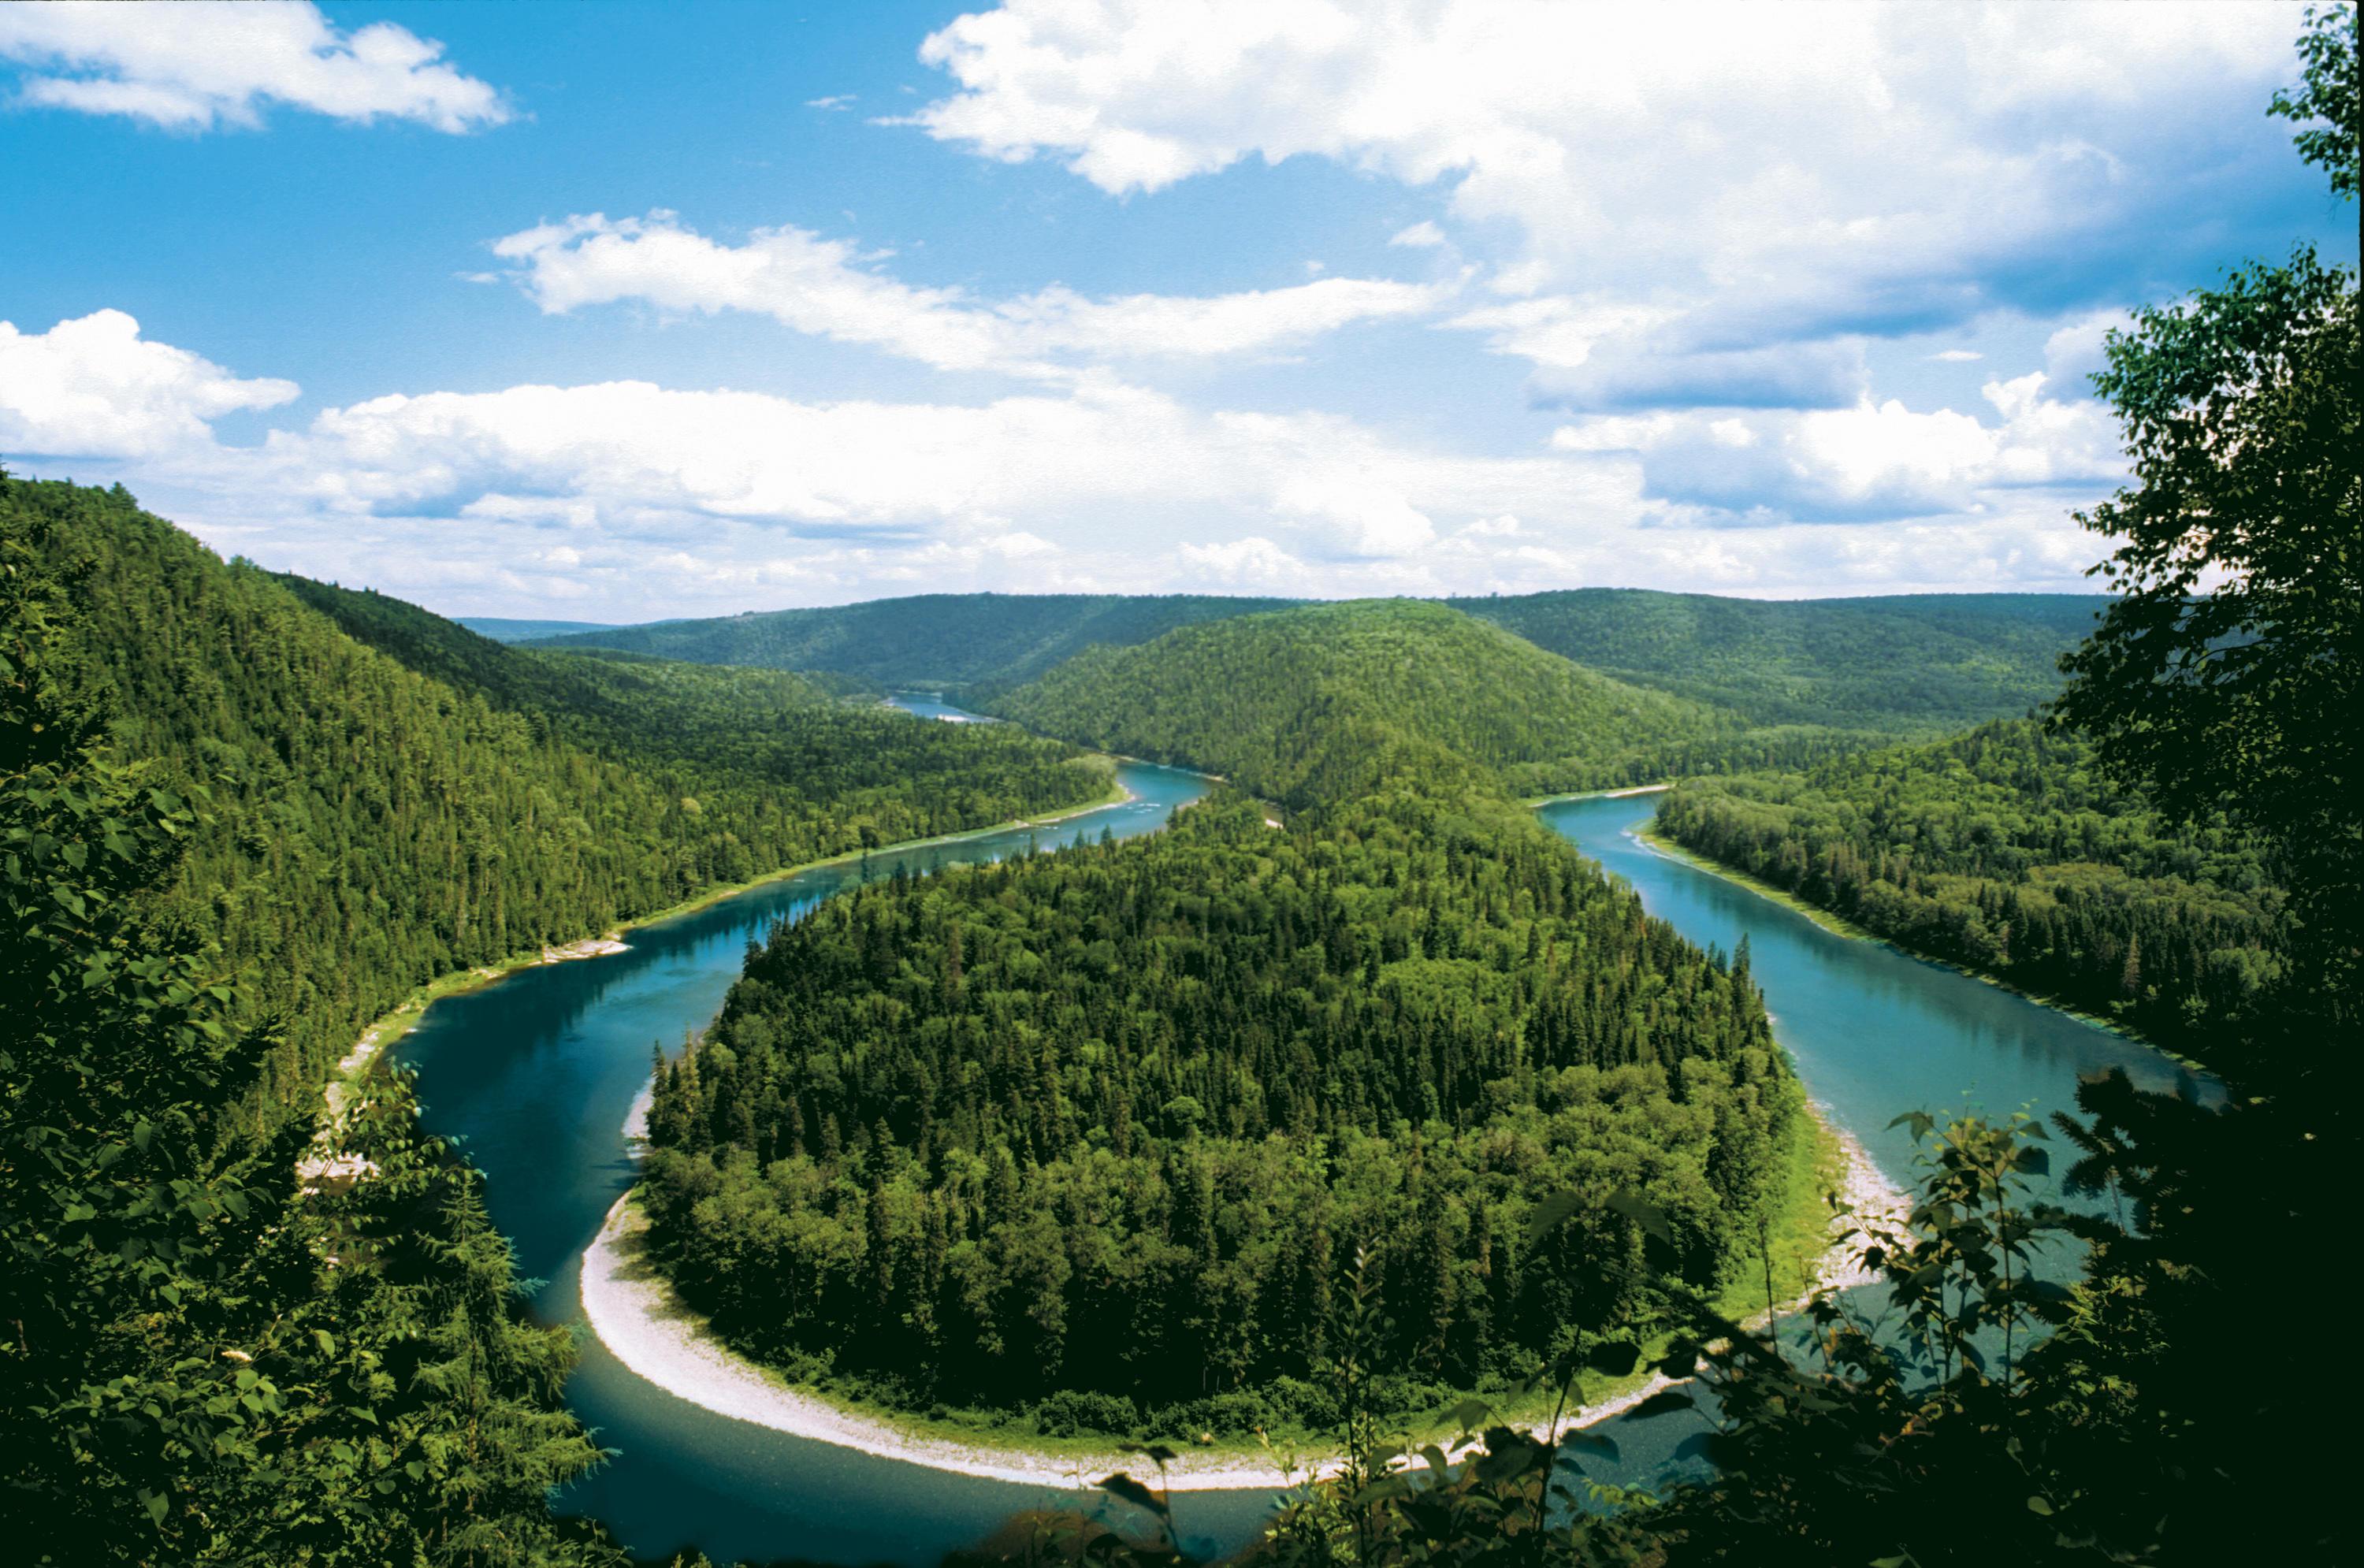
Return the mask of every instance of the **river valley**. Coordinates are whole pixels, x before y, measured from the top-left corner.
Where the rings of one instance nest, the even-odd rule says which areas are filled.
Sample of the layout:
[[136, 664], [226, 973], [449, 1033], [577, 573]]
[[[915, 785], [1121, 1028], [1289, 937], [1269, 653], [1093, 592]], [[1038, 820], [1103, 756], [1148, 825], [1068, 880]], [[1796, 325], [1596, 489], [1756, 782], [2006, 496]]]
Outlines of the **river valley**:
[[[652, 1047], [673, 1051], [719, 1007], [749, 941], [865, 876], [931, 870], [1099, 836], [1149, 833], [1210, 786], [1193, 773], [1127, 762], [1119, 774], [1133, 799], [1040, 828], [1020, 827], [875, 853], [864, 863], [819, 867], [627, 934], [624, 953], [534, 968], [434, 1005], [395, 1053], [416, 1071], [429, 1128], [464, 1139], [465, 1153], [485, 1171], [492, 1215], [516, 1245], [521, 1273], [545, 1281], [534, 1307], [550, 1322], [579, 1321], [578, 1260], [634, 1172], [623, 1126], [648, 1075]], [[1911, 1140], [1887, 1125], [1901, 1110], [2068, 1106], [2079, 1073], [2119, 1064], [2147, 1086], [2202, 1087], [2194, 1076], [2149, 1049], [1970, 978], [1874, 944], [1848, 940], [1745, 889], [1654, 851], [1632, 835], [1656, 807], [1644, 796], [1560, 801], [1540, 808], [1543, 820], [1638, 889], [1647, 907], [1694, 941], [1732, 951], [1745, 934], [1777, 1029], [1812, 1095], [1900, 1182], [1912, 1177]], [[1063, 1500], [1056, 1491], [935, 1471], [761, 1428], [707, 1411], [641, 1380], [588, 1339], [567, 1397], [616, 1460], [564, 1495], [563, 1507], [605, 1518], [641, 1552], [694, 1544], [715, 1557], [922, 1564], [978, 1538], [1015, 1511]], [[1245, 1540], [1270, 1503], [1267, 1493], [1198, 1493], [1176, 1502], [1185, 1543], [1216, 1549]], [[1612, 1422], [1624, 1461], [1609, 1479], [1644, 1481], [1661, 1473], [1696, 1421]], [[904, 706], [931, 717], [965, 717], [940, 704], [907, 698]]]

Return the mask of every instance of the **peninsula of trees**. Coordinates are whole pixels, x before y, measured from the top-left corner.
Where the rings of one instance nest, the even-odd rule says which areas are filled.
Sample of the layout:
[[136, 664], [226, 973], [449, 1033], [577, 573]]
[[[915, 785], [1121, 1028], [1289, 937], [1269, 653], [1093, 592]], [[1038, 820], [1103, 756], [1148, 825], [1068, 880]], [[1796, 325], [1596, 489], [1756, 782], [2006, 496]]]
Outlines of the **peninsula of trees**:
[[[1512, 1383], [1540, 1358], [1631, 1335], [1642, 1315], [1611, 1262], [1640, 1257], [1645, 1230], [1610, 1199], [1634, 1194], [1659, 1212], [1682, 1276], [1709, 1288], [1753, 1261], [1803, 1106], [1745, 966], [1695, 950], [1514, 803], [1488, 762], [1523, 743], [1539, 682], [1601, 728], [1684, 722], [1689, 705], [1615, 686], [1441, 606], [1388, 605], [1297, 610], [1186, 629], [1135, 651], [1076, 660], [1013, 709], [1107, 716], [1078, 732], [1151, 749], [1120, 715], [1161, 725], [1159, 753], [1213, 767], [1291, 803], [1285, 828], [1241, 788], [1221, 792], [1157, 837], [864, 889], [778, 932], [751, 962], [706, 1040], [659, 1074], [644, 1193], [663, 1266], [735, 1343], [774, 1363], [909, 1409], [944, 1403], [1027, 1413], [1040, 1431], [1327, 1429], [1339, 1414], [1324, 1366], [1333, 1305], [1359, 1247], [1372, 1250], [1393, 1312], [1388, 1398], [1404, 1407]], [[1530, 1224], [1552, 1195], [1580, 1195], [1579, 1217], [1538, 1242]], [[1580, 722], [1536, 730], [1546, 751], [1581, 738]]]

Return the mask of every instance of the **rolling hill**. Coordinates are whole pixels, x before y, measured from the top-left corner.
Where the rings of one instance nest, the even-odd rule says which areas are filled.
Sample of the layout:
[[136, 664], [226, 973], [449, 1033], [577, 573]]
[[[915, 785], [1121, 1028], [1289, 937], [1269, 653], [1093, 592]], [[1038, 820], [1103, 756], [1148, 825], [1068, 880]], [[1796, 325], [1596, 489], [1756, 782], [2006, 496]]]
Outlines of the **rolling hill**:
[[995, 695], [990, 707], [1039, 731], [1146, 757], [1209, 768], [1285, 805], [1347, 794], [1348, 774], [1387, 775], [1407, 748], [1432, 753], [1435, 768], [1478, 765], [1500, 770], [1515, 789], [1578, 788], [1656, 776], [1664, 750], [1738, 733], [1741, 719], [1697, 702], [1622, 684], [1576, 665], [1493, 626], [1439, 605], [1403, 599], [1308, 606], [1180, 628], [1139, 647], [1090, 649], [1031, 684]]

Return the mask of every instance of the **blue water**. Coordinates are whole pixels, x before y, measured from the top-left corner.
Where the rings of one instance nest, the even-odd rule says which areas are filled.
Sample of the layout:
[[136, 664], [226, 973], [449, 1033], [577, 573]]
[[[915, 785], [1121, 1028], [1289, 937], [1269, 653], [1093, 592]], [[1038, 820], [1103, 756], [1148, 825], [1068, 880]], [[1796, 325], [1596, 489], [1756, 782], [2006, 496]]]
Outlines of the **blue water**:
[[[686, 916], [630, 930], [625, 954], [522, 971], [484, 989], [437, 1002], [397, 1051], [417, 1072], [426, 1125], [457, 1138], [487, 1176], [487, 1201], [526, 1274], [547, 1281], [534, 1305], [547, 1322], [579, 1323], [576, 1262], [634, 1174], [622, 1129], [657, 1048], [671, 1051], [718, 1011], [749, 942], [865, 876], [930, 871], [1112, 833], [1122, 839], [1154, 830], [1210, 786], [1196, 774], [1125, 763], [1119, 776], [1139, 798], [1045, 828], [1016, 829], [876, 854], [869, 863], [807, 871]], [[2146, 1049], [1939, 967], [1828, 934], [1793, 912], [1651, 851], [1629, 836], [1655, 804], [1643, 797], [1561, 803], [1543, 808], [1543, 819], [1637, 888], [1648, 907], [1697, 942], [1733, 950], [1745, 932], [1777, 1029], [1811, 1089], [1898, 1180], [1912, 1176], [1910, 1139], [1885, 1125], [1905, 1108], [2068, 1106], [2080, 1072], [2119, 1064], [2150, 1086], [2198, 1087], [2191, 1076]], [[617, 1457], [561, 1498], [562, 1507], [604, 1518], [641, 1553], [695, 1545], [719, 1561], [794, 1557], [853, 1563], [930, 1564], [1026, 1507], [1093, 1501], [1079, 1494], [953, 1475], [787, 1435], [697, 1408], [631, 1374], [587, 1336], [567, 1400]], [[1185, 1541], [1204, 1550], [1243, 1544], [1270, 1504], [1268, 1493], [1182, 1495], [1175, 1507]], [[1603, 1478], [1641, 1482], [1659, 1473], [1696, 1421], [1678, 1418], [1606, 1427], [1626, 1453]], [[899, 696], [898, 705], [924, 717], [963, 717], [933, 698]]]

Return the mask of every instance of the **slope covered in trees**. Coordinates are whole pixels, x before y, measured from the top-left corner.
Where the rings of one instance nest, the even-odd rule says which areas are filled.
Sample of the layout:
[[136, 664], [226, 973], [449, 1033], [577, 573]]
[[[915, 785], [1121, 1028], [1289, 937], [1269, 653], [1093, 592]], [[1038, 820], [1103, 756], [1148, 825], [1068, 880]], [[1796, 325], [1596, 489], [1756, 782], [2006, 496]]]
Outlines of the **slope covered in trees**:
[[1670, 838], [1911, 947], [2128, 1023], [2155, 1039], [2196, 1054], [2218, 1055], [2217, 1041], [2257, 1030], [2280, 974], [2283, 899], [2258, 841], [2225, 827], [2167, 820], [2102, 771], [2088, 740], [2018, 719], [1990, 724], [1952, 740], [1866, 753], [1801, 773], [1760, 773], [1686, 783], [1663, 799], [1656, 823]]
[[1779, 602], [1614, 589], [1585, 589], [1529, 595], [1448, 601], [1556, 653], [1617, 678], [1738, 711], [1756, 726], [1805, 726], [1892, 734], [1949, 730], [2023, 712], [2051, 698], [2060, 688], [2057, 661], [2091, 629], [2102, 601], [2088, 595], [1919, 595]]
[[[1641, 590], [1589, 589], [1444, 601], [1569, 660], [1618, 679], [1734, 711], [1757, 729], [1812, 729], [1888, 735], [1938, 732], [2021, 713], [2059, 690], [2057, 661], [2091, 628], [2099, 600], [2074, 595], [1913, 595], [1777, 603]], [[846, 673], [877, 683], [992, 691], [1023, 684], [1091, 647], [1133, 647], [1184, 626], [1287, 608], [1300, 601], [1194, 595], [1132, 596], [931, 595], [849, 606], [593, 629], [554, 639], [552, 646], [615, 648], [693, 662]]]
[[1292, 600], [1188, 595], [921, 595], [832, 607], [749, 613], [735, 617], [618, 628], [555, 639], [552, 647], [606, 647], [692, 662], [845, 673], [896, 687], [953, 688], [1025, 681], [1094, 645], [1129, 646], [1149, 640], [1177, 627], [1287, 606]]
[[[1643, 1231], [1611, 1196], [1634, 1193], [1664, 1212], [1680, 1273], [1704, 1286], [1752, 1259], [1801, 1103], [1746, 972], [1691, 948], [1514, 803], [1477, 751], [1516, 750], [1524, 706], [1565, 697], [1593, 716], [1626, 712], [1620, 689], [1438, 606], [1317, 607], [1182, 631], [1133, 655], [1087, 655], [1034, 690], [1110, 715], [1160, 715], [1175, 753], [1219, 762], [1297, 808], [1287, 828], [1234, 789], [1181, 815], [1165, 835], [864, 889], [777, 933], [751, 961], [708, 1039], [659, 1075], [645, 1190], [660, 1258], [684, 1293], [758, 1357], [910, 1408], [943, 1402], [1028, 1414], [1039, 1432], [1326, 1428], [1338, 1416], [1328, 1325], [1358, 1245], [1375, 1250], [1390, 1295], [1389, 1401], [1438, 1402], [1453, 1387], [1505, 1386], [1534, 1360], [1634, 1329], [1635, 1305], [1607, 1262], [1637, 1255]], [[1527, 1223], [1553, 1193], [1581, 1195], [1583, 1213], [1545, 1245], [1529, 1245]], [[1651, 695], [1642, 713], [1689, 719], [1682, 706]]]
[[0, 525], [70, 575], [81, 631], [57, 678], [110, 695], [113, 741], [205, 807], [153, 915], [176, 939], [217, 947], [229, 970], [248, 970], [243, 1020], [282, 1018], [256, 1109], [310, 1103], [324, 1066], [342, 1054], [360, 1027], [430, 977], [574, 938], [723, 884], [816, 857], [1077, 803], [1104, 790], [1106, 774], [1068, 762], [1068, 750], [997, 727], [950, 727], [833, 705], [805, 683], [771, 673], [550, 659], [506, 649], [399, 602], [290, 584], [217, 556], [117, 492], [9, 479], [0, 490]]
[[1180, 629], [1138, 648], [1095, 648], [1030, 684], [989, 698], [988, 706], [1043, 732], [1222, 773], [1248, 790], [1290, 805], [1344, 797], [1402, 769], [1410, 744], [1502, 772], [1514, 788], [1531, 792], [1631, 783], [1659, 776], [1667, 749], [1736, 737], [1740, 721], [1713, 708], [1602, 677], [1459, 612], [1417, 600], [1380, 600], [1307, 606]]
[[[168, 894], [211, 829], [168, 767], [110, 744], [106, 696], [89, 679], [93, 645], [122, 636], [110, 602], [59, 570], [58, 526], [81, 522], [92, 494], [51, 487], [28, 506], [0, 474], [0, 1450], [9, 1562], [69, 1565], [268, 1562], [623, 1565], [597, 1526], [552, 1519], [546, 1493], [598, 1462], [596, 1444], [557, 1404], [574, 1343], [522, 1320], [507, 1247], [486, 1218], [474, 1176], [418, 1137], [404, 1085], [382, 1081], [339, 1145], [372, 1165], [376, 1177], [343, 1192], [298, 1195], [293, 1171], [308, 1118], [256, 1140], [244, 1119], [288, 1020], [239, 995], [233, 957]], [[157, 676], [192, 677], [194, 628], [176, 622], [182, 661]], [[129, 526], [128, 503], [113, 503], [108, 520]]]

